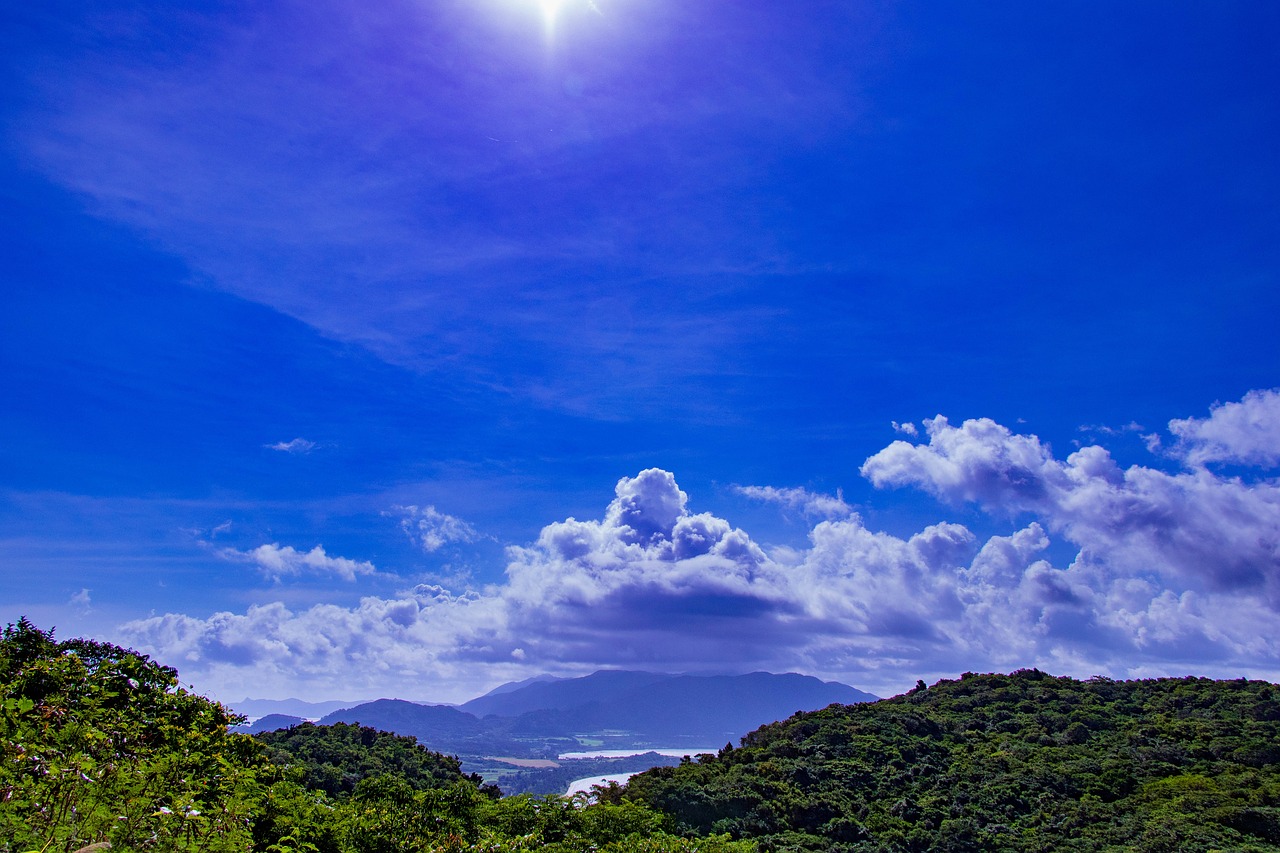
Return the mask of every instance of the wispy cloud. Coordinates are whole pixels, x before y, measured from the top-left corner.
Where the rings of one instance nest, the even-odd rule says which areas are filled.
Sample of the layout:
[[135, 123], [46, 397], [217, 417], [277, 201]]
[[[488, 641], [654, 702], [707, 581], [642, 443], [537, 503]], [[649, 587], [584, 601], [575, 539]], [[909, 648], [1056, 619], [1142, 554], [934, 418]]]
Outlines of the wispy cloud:
[[[713, 305], [685, 280], [691, 275], [778, 271], [789, 254], [770, 237], [788, 224], [790, 207], [780, 203], [773, 229], [741, 219], [736, 202], [767, 166], [704, 144], [706, 123], [722, 120], [814, 138], [853, 116], [844, 96], [806, 53], [793, 56], [785, 84], [744, 53], [736, 64], [709, 63], [717, 98], [669, 98], [671, 62], [601, 63], [597, 85], [546, 92], [543, 50], [473, 4], [381, 4], [352, 8], [321, 0], [300, 13], [297, 4], [264, 3], [249, 18], [190, 27], [201, 48], [161, 65], [104, 47], [39, 66], [40, 111], [27, 117], [21, 139], [45, 174], [89, 200], [94, 213], [130, 227], [183, 260], [210, 285], [294, 317], [336, 340], [357, 343], [391, 363], [429, 370], [447, 362], [453, 376], [531, 398], [539, 404], [607, 418], [640, 405], [713, 409], [710, 395], [673, 395], [649, 390], [735, 366], [731, 350], [768, 332], [747, 298], [725, 299], [722, 280]], [[592, 27], [621, 51], [683, 52], [688, 46], [667, 28]], [[144, 16], [163, 27], [164, 11]], [[564, 275], [567, 266], [592, 273]]]
[[373, 563], [328, 555], [321, 544], [304, 553], [291, 547], [274, 543], [263, 545], [248, 551], [242, 551], [232, 548], [225, 548], [218, 551], [219, 555], [230, 561], [253, 564], [268, 579], [278, 581], [285, 577], [294, 577], [306, 575], [332, 575], [352, 582], [360, 575], [371, 575], [377, 573]]
[[471, 525], [459, 518], [439, 511], [433, 506], [429, 505], [421, 508], [415, 505], [395, 506], [391, 512], [383, 514], [399, 517], [401, 528], [415, 545], [428, 553], [434, 553], [446, 545], [454, 542], [469, 543], [478, 540], [481, 536]]
[[[993, 522], [1030, 513], [1033, 519], [985, 540], [963, 525], [942, 521], [904, 537], [871, 530], [854, 514], [815, 523], [806, 549], [768, 554], [746, 532], [709, 513], [692, 513], [672, 473], [654, 468], [620, 480], [600, 519], [552, 522], [529, 546], [509, 548], [506, 582], [459, 595], [438, 587], [419, 587], [389, 598], [364, 598], [357, 607], [319, 606], [296, 612], [278, 603], [204, 618], [175, 614], [130, 623], [129, 635], [159, 653], [187, 662], [213, 688], [254, 675], [309, 691], [401, 689], [448, 681], [459, 694], [528, 670], [575, 671], [602, 665], [666, 668], [800, 668], [885, 693], [960, 669], [1036, 666], [1075, 674], [1246, 673], [1275, 677], [1280, 656], [1280, 485], [1264, 478], [1248, 483], [1203, 472], [1173, 475], [1139, 465], [1121, 471], [1102, 448], [1087, 447], [1059, 461], [1041, 441], [984, 419], [953, 426], [940, 416], [927, 422], [928, 443], [894, 442], [867, 460], [863, 472], [877, 486], [918, 486], [946, 500], [972, 502], [989, 511]], [[1058, 566], [1049, 556], [1054, 536], [1079, 548], [1071, 562]], [[757, 486], [757, 494], [802, 505], [804, 493]]]
[[1122, 435], [1128, 433], [1141, 433], [1145, 428], [1135, 421], [1131, 421], [1121, 426], [1113, 426], [1102, 424], [1088, 424], [1079, 426], [1078, 431], [1084, 433], [1093, 433], [1110, 436]]
[[299, 437], [286, 442], [282, 441], [265, 445], [269, 449], [292, 454], [308, 454], [318, 446], [316, 442]]
[[90, 609], [92, 602], [89, 588], [82, 588], [68, 599], [68, 603], [82, 610], [86, 611]]
[[746, 497], [765, 502], [777, 504], [789, 508], [799, 510], [808, 516], [826, 518], [844, 518], [855, 514], [854, 509], [844, 501], [843, 494], [839, 489], [834, 496], [816, 493], [798, 487], [780, 488], [769, 486], [732, 486], [733, 491]]

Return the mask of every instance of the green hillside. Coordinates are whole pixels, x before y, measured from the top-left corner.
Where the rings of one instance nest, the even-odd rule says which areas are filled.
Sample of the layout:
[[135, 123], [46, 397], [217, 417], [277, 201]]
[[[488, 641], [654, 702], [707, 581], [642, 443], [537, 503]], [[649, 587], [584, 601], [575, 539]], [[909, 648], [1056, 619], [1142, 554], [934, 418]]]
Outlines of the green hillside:
[[[336, 797], [353, 793], [361, 781], [384, 775], [393, 775], [405, 781], [414, 790], [441, 788], [461, 782], [480, 784], [479, 776], [462, 774], [458, 759], [422, 748], [413, 737], [402, 736], [360, 725], [340, 723], [322, 726], [304, 722], [289, 728], [255, 734], [254, 738], [266, 746], [268, 757], [276, 764], [296, 768], [300, 775], [298, 781], [306, 787]], [[485, 793], [497, 795], [496, 789]]]
[[717, 756], [650, 771], [603, 792], [596, 806], [557, 797], [503, 796], [461, 771], [456, 759], [426, 750], [414, 740], [354, 725], [304, 726], [256, 738], [227, 731], [239, 719], [220, 705], [179, 687], [175, 671], [128, 649], [88, 640], [61, 641], [23, 620], [5, 629], [0, 640], [0, 853], [68, 853], [106, 841], [117, 851], [237, 851], [241, 853], [589, 853], [741, 853], [788, 850], [835, 851], [1280, 851], [1280, 688], [1266, 682], [1189, 679], [1080, 682], [1028, 670], [1010, 675], [969, 675], [873, 704], [837, 705], [762, 727]]
[[1280, 851], [1280, 688], [1266, 682], [1169, 679], [1120, 682], [1099, 678], [1083, 682], [1032, 671], [1003, 675], [967, 675], [888, 700], [799, 714], [751, 733], [739, 747], [699, 762], [649, 771], [610, 796], [632, 798], [673, 816], [684, 831], [760, 839], [762, 850], [865, 851], [1103, 851]]
[[58, 641], [23, 619], [0, 635], [0, 853], [70, 853], [86, 848], [129, 853], [183, 851], [226, 853], [515, 853], [748, 853], [756, 845], [717, 838], [676, 837], [665, 816], [634, 802], [586, 806], [563, 798], [497, 797], [497, 791], [460, 772], [457, 760], [424, 749], [413, 740], [357, 726], [303, 726], [259, 739], [227, 730], [241, 720], [217, 703], [179, 688], [176, 671], [128, 649], [89, 640]]

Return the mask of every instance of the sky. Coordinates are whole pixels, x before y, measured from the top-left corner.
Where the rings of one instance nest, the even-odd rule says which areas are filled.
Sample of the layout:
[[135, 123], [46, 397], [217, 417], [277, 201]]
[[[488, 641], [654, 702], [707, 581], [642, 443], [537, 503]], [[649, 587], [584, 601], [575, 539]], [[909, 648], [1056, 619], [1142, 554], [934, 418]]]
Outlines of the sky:
[[1073, 676], [1280, 677], [1280, 11], [1272, 2], [694, 3], [671, 0], [191, 0], [47, 0], [0, 9], [0, 619], [129, 645], [178, 668], [183, 683], [217, 698], [465, 700], [507, 680], [617, 668], [703, 673], [799, 671], [885, 695], [965, 672], [1032, 668]]

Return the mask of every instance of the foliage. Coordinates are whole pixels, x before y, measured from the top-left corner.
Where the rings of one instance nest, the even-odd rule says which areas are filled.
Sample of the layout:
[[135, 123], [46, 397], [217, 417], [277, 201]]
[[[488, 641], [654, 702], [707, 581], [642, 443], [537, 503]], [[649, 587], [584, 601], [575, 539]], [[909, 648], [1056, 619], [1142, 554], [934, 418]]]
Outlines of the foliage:
[[502, 798], [453, 759], [422, 748], [416, 741], [355, 725], [303, 726], [255, 738], [227, 731], [239, 719], [222, 706], [179, 687], [176, 672], [128, 649], [88, 640], [60, 642], [23, 619], [0, 635], [0, 853], [66, 853], [105, 840], [121, 851], [259, 851], [263, 853], [489, 853], [747, 853], [751, 851], [1053, 851], [1280, 851], [1280, 688], [1264, 682], [1181, 679], [1079, 682], [1029, 670], [1007, 675], [966, 676], [873, 704], [831, 707], [760, 728], [720, 754], [642, 773], [625, 786], [597, 788], [592, 799], [521, 795]]
[[669, 834], [665, 816], [639, 803], [613, 802], [591, 805], [561, 797], [497, 797], [497, 790], [461, 772], [458, 760], [423, 749], [412, 739], [353, 725], [303, 726], [257, 739], [227, 730], [240, 719], [219, 704], [179, 688], [175, 671], [131, 650], [87, 640], [61, 642], [23, 619], [4, 630], [0, 646], [0, 853], [66, 853], [105, 840], [119, 851], [261, 851], [265, 853], [503, 853], [538, 850], [559, 853], [746, 853], [756, 845], [723, 837], [689, 838]]
[[258, 745], [245, 736], [228, 734], [227, 725], [238, 720], [222, 706], [179, 688], [175, 671], [132, 651], [86, 639], [59, 643], [24, 619], [7, 627], [0, 638], [0, 823], [0, 850], [69, 850], [107, 839], [116, 847], [174, 850], [243, 850], [248, 839], [254, 774], [265, 767]]
[[831, 707], [763, 727], [714, 757], [634, 776], [623, 794], [673, 816], [680, 830], [759, 839], [763, 850], [866, 851], [982, 850], [1000, 851], [1101, 850], [1175, 851], [1280, 850], [1280, 688], [1265, 682], [1169, 679], [1120, 682], [1099, 678], [1082, 682], [1030, 670], [1007, 675], [970, 675], [878, 703]]
[[285, 729], [255, 734], [255, 738], [266, 745], [269, 757], [277, 764], [297, 768], [301, 773], [300, 782], [307, 788], [323, 791], [331, 796], [350, 794], [362, 780], [389, 774], [401, 778], [415, 790], [447, 786], [464, 780], [479, 784], [479, 776], [463, 774], [458, 760], [423, 748], [413, 736], [402, 736], [355, 724], [337, 723], [320, 727], [308, 722]]

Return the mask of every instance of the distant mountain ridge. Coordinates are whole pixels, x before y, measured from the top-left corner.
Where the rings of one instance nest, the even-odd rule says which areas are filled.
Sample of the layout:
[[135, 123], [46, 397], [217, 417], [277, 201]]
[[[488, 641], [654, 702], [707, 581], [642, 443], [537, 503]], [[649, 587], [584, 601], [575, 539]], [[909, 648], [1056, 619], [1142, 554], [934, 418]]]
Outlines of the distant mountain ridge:
[[232, 731], [249, 734], [254, 734], [291, 728], [307, 721], [303, 717], [283, 714], [269, 714], [250, 723], [232, 727]]
[[668, 675], [656, 673], [612, 670], [602, 670], [585, 677], [540, 682], [498, 693], [493, 692], [461, 704], [459, 708], [478, 717], [493, 715], [512, 717], [533, 711], [548, 710], [567, 710], [592, 703], [603, 702], [672, 677]]
[[547, 674], [543, 674], [519, 681], [505, 683], [489, 691], [485, 696], [491, 696], [511, 692], [538, 683], [566, 680], [564, 678], [553, 676]]
[[397, 699], [380, 699], [374, 701], [328, 714], [319, 721], [321, 725], [337, 723], [358, 723], [385, 731], [416, 736], [430, 748], [430, 739], [452, 742], [481, 734], [485, 730], [482, 722], [473, 715], [445, 705], [424, 705]]
[[256, 719], [275, 714], [291, 716], [306, 719], [317, 719], [334, 711], [364, 703], [370, 700], [330, 700], [318, 702], [311, 702], [293, 698], [275, 700], [245, 698], [244, 700], [222, 703], [238, 713]]
[[735, 676], [701, 676], [606, 670], [579, 678], [534, 681], [520, 685], [506, 685], [457, 707], [384, 699], [336, 711], [321, 718], [320, 723], [357, 723], [404, 735], [412, 735], [430, 749], [456, 753], [526, 755], [575, 748], [581, 735], [595, 733], [595, 740], [610, 746], [658, 745], [707, 747], [734, 741], [760, 725], [831, 705], [873, 701], [878, 697], [843, 684], [797, 674], [754, 673]]

